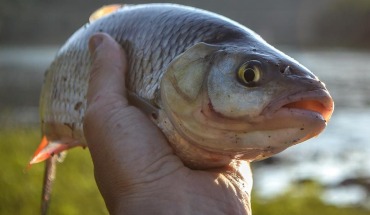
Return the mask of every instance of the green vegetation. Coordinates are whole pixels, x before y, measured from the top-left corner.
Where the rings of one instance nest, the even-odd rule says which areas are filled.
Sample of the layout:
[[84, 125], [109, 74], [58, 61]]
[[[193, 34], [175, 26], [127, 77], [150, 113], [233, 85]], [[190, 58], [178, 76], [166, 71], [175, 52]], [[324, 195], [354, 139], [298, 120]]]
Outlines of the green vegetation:
[[370, 211], [356, 207], [339, 207], [328, 205], [321, 201], [319, 196], [322, 191], [322, 187], [318, 184], [314, 182], [310, 181], [302, 184], [292, 186], [290, 189], [280, 196], [276, 197], [273, 199], [265, 200], [259, 197], [258, 198], [258, 194], [254, 195], [252, 204], [253, 214], [260, 215], [283, 215], [287, 214], [292, 215], [368, 215]]
[[[0, 153], [1, 161], [0, 166], [1, 170], [0, 181], [0, 214], [38, 214], [40, 201], [40, 196], [43, 173], [43, 164], [34, 165], [30, 170], [25, 170], [27, 164], [40, 139], [39, 129], [34, 127], [32, 128], [9, 128], [0, 130]], [[79, 148], [70, 151], [66, 159], [62, 165], [58, 165], [57, 178], [54, 188], [50, 210], [50, 214], [56, 215], [61, 214], [66, 214], [70, 215], [79, 214], [108, 214], [103, 201], [95, 184], [93, 173], [93, 169], [88, 151]], [[356, 208], [340, 208], [325, 205], [317, 195], [320, 191], [320, 187], [314, 183], [306, 183], [297, 187], [293, 187], [283, 195], [270, 200], [264, 200], [255, 194], [253, 198], [253, 210], [255, 215], [280, 215], [285, 214], [296, 215], [306, 215], [319, 214], [328, 215], [332, 214], [339, 215], [362, 215], [369, 214], [369, 212]]]
[[[0, 153], [1, 160], [0, 167], [1, 171], [0, 180], [0, 189], [2, 194], [0, 196], [0, 214], [39, 214], [44, 164], [37, 164], [26, 170], [27, 164], [38, 144], [40, 140], [39, 128], [18, 128], [16, 129], [6, 129], [0, 130]], [[80, 148], [76, 148], [68, 153], [67, 158], [61, 165], [58, 165], [56, 179], [52, 197], [52, 201], [49, 214], [61, 215], [88, 214], [108, 214], [103, 200], [95, 184], [92, 165], [88, 151]]]

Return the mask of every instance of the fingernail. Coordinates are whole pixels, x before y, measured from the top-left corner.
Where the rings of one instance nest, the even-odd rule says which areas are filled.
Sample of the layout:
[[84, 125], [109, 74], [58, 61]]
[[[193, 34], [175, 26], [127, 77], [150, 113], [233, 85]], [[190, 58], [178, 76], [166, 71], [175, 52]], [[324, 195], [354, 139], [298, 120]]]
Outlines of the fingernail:
[[89, 43], [89, 48], [90, 52], [95, 52], [96, 48], [101, 44], [103, 39], [101, 35], [94, 35], [90, 38]]

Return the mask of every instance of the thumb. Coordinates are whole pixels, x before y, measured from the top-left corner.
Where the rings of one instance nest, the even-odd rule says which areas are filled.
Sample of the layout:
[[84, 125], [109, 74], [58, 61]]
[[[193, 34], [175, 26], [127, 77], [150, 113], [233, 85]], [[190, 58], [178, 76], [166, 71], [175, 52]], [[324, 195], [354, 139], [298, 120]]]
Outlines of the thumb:
[[109, 170], [109, 158], [114, 156], [114, 152], [118, 151], [119, 146], [117, 143], [118, 139], [122, 139], [119, 134], [120, 128], [117, 128], [120, 112], [128, 107], [128, 102], [126, 97], [125, 82], [125, 75], [127, 68], [126, 66], [127, 62], [125, 53], [118, 43], [108, 35], [103, 33], [97, 33], [90, 38], [89, 43], [89, 48], [92, 60], [87, 95], [87, 106], [84, 118], [83, 127], [84, 133], [94, 164], [95, 171], [105, 170]]
[[84, 118], [83, 127], [85, 138], [87, 142], [94, 165], [95, 177], [98, 186], [103, 196], [105, 197], [107, 205], [115, 199], [115, 185], [119, 184], [119, 180], [122, 168], [122, 163], [119, 159], [123, 155], [125, 150], [120, 149], [123, 138], [120, 126], [121, 112], [129, 107], [126, 96], [125, 83], [125, 75], [127, 68], [127, 62], [125, 53], [117, 42], [107, 34], [99, 33], [92, 36], [89, 41], [89, 48], [92, 60], [87, 96], [87, 106]]
[[84, 134], [88, 144], [94, 163], [99, 163], [102, 158], [102, 152], [112, 150], [108, 144], [104, 144], [111, 135], [103, 132], [106, 130], [113, 130], [109, 128], [115, 122], [110, 122], [108, 119], [112, 120], [112, 114], [116, 114], [117, 111], [125, 108], [129, 105], [126, 97], [125, 80], [126, 66], [127, 62], [125, 53], [118, 43], [108, 35], [103, 33], [97, 33], [90, 38], [89, 47], [92, 58], [92, 63], [90, 71], [90, 76], [87, 94], [87, 107], [84, 119]]
[[[96, 181], [101, 192], [107, 202], [122, 194], [120, 187], [125, 187], [136, 183], [143, 183], [147, 178], [142, 176], [151, 174], [151, 181], [154, 176], [159, 177], [183, 165], [173, 153], [164, 136], [156, 126], [141, 111], [134, 107], [129, 105], [126, 97], [125, 82], [126, 64], [127, 66], [126, 56], [119, 44], [114, 41], [111, 37], [105, 34], [95, 34], [90, 40], [89, 44], [90, 52], [92, 55], [92, 64], [89, 84], [87, 96], [87, 107], [84, 119], [84, 132], [89, 148], [94, 165], [95, 175]], [[163, 167], [168, 165], [168, 169]], [[168, 172], [163, 173], [164, 170]], [[139, 182], [136, 180], [143, 180]]]
[[[108, 35], [103, 33], [97, 33], [90, 38], [89, 45], [90, 52], [92, 56], [93, 61], [90, 76], [88, 93], [87, 94], [87, 103], [89, 104], [93, 101], [98, 99], [103, 95], [110, 93], [121, 95], [125, 95], [126, 94], [125, 83], [125, 75], [127, 68], [127, 58], [126, 54], [117, 42], [112, 38]], [[127, 100], [125, 96], [124, 96], [120, 99], [123, 99], [127, 104]]]

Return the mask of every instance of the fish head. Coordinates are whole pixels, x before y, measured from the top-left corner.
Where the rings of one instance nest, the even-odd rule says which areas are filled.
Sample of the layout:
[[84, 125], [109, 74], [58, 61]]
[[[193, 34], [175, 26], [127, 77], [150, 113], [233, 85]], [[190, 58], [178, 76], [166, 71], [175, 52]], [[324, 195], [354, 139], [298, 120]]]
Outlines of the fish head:
[[267, 158], [291, 146], [316, 136], [324, 130], [332, 114], [334, 107], [333, 101], [325, 85], [313, 73], [293, 59], [267, 44], [258, 48], [253, 47], [214, 45], [201, 43], [194, 46], [181, 55], [171, 63], [162, 80], [161, 87], [161, 94], [163, 106], [176, 130], [188, 143], [209, 151], [251, 161]]

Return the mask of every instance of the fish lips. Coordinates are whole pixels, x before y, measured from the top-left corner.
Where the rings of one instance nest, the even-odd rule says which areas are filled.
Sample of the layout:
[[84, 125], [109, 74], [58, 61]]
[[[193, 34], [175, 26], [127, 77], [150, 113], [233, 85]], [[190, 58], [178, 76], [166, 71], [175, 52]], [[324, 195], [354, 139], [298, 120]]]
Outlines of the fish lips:
[[310, 121], [314, 123], [318, 121], [325, 124], [329, 121], [334, 110], [334, 104], [333, 100], [328, 91], [324, 88], [307, 91], [300, 91], [292, 93], [274, 100], [267, 106], [266, 106], [262, 112], [262, 115], [266, 116], [267, 118], [279, 116], [284, 117], [291, 117], [300, 119]]

